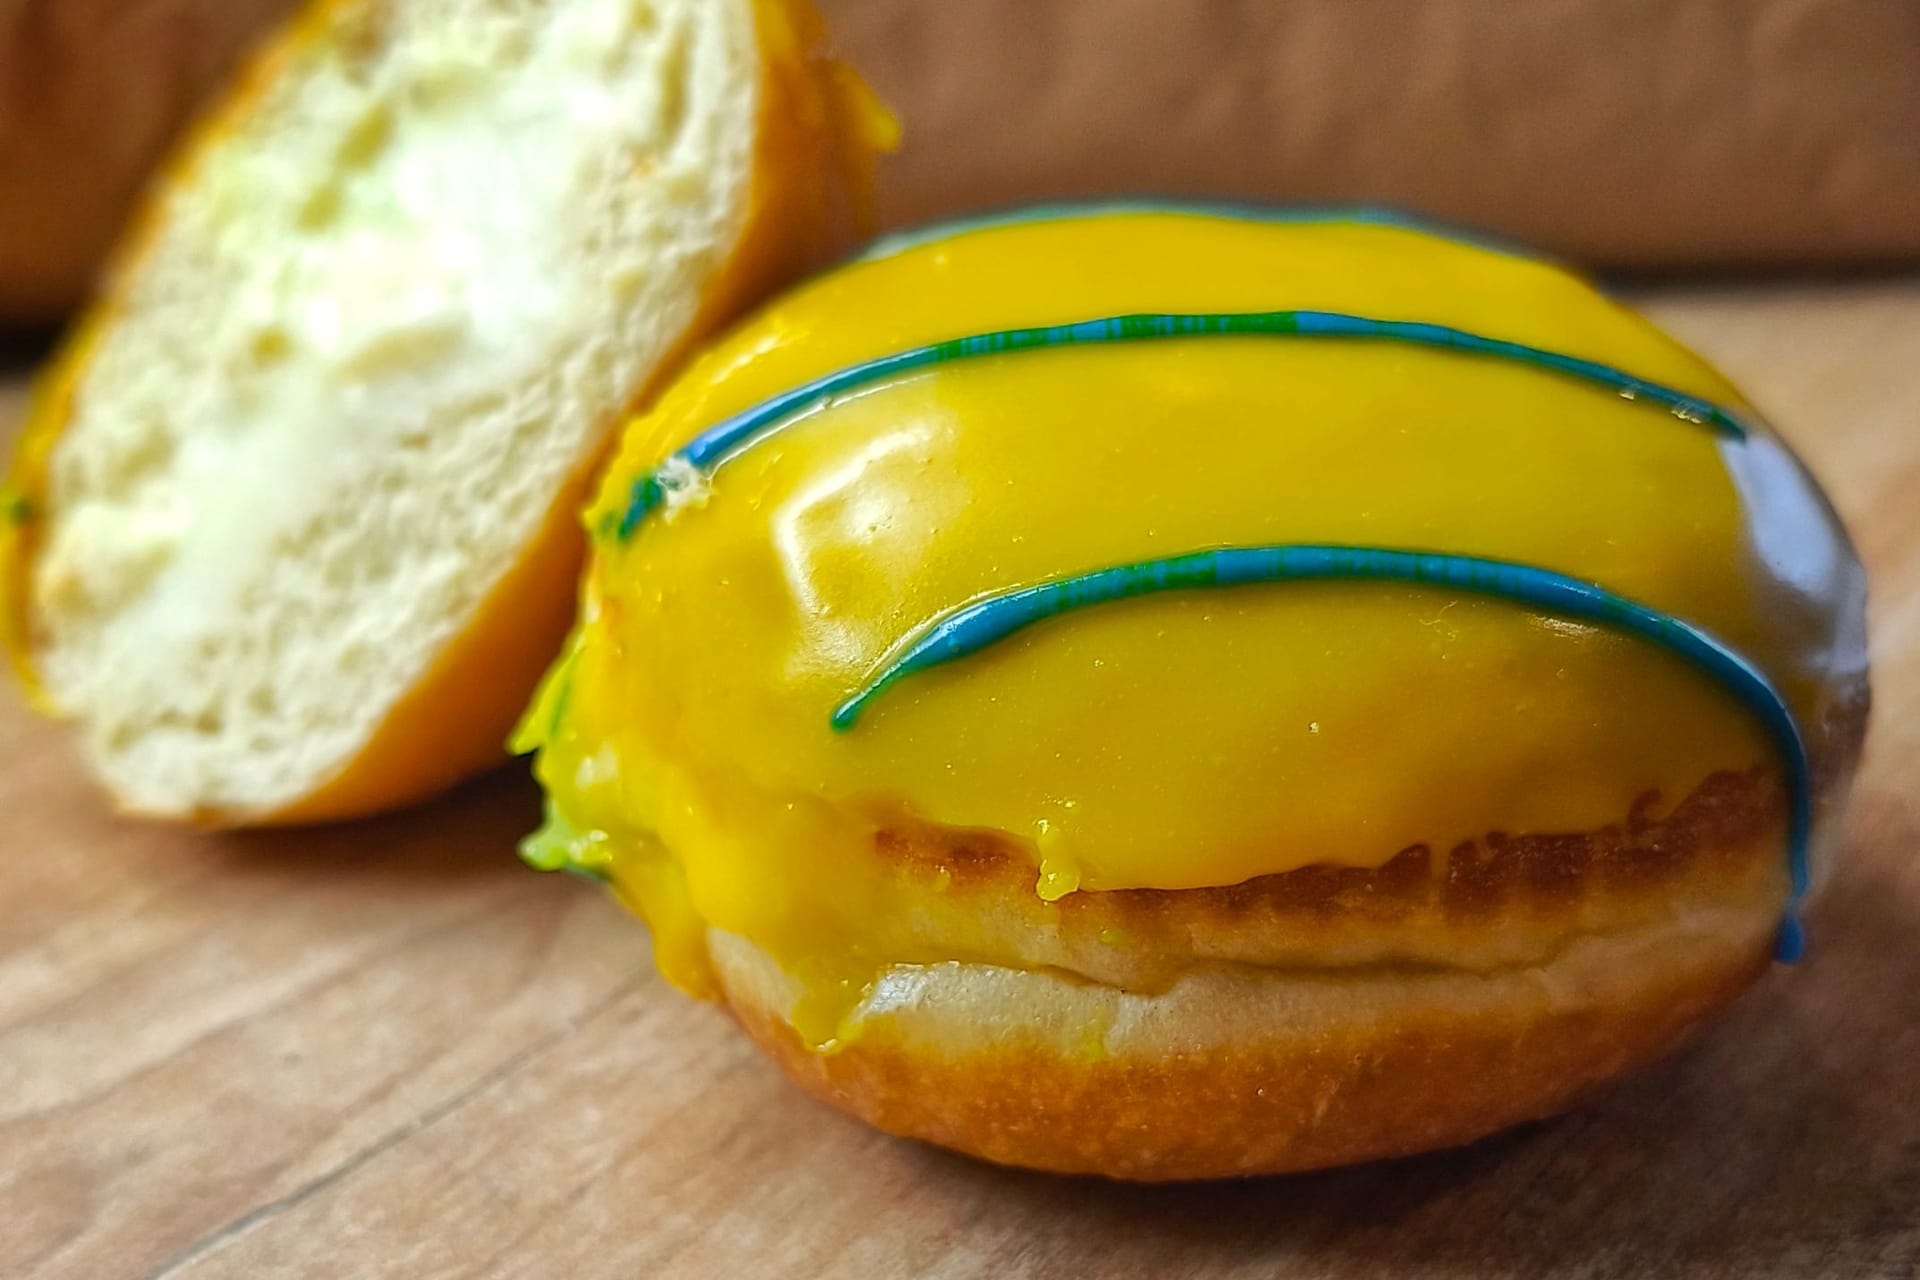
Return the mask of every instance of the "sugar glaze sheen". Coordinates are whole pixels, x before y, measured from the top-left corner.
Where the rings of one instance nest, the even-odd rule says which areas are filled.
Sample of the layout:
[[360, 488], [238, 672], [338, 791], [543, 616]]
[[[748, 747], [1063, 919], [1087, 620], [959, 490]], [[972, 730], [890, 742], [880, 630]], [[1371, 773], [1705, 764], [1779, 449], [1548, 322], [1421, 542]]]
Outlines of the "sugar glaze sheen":
[[[727, 997], [809, 1086], [866, 1115], [882, 1107], [863, 1062], [918, 1042], [979, 983], [1006, 983], [1055, 1010], [1029, 1027], [958, 1022], [938, 1036], [1086, 1062], [1128, 1063], [1132, 1016], [1225, 981], [1485, 980], [1563, 965], [1614, 984], [1652, 955], [1692, 946], [1700, 961], [1664, 969], [1713, 988], [1651, 1029], [1620, 1030], [1609, 1070], [1640, 1058], [1798, 942], [1788, 914], [1810, 859], [1817, 872], [1865, 730], [1864, 577], [1841, 526], [1805, 470], [1731, 385], [1691, 353], [1554, 265], [1388, 220], [1126, 207], [1004, 219], [900, 241], [781, 298], [707, 354], [630, 430], [588, 521], [597, 538], [576, 637], [521, 731], [549, 791], [551, 820], [528, 856], [600, 874], [650, 922], [664, 972], [693, 992]], [[1125, 592], [1027, 621], [897, 678], [902, 657], [955, 612], [1111, 570], [1301, 546], [1512, 567], [1508, 584], [1369, 572]], [[1571, 583], [1642, 612], [1653, 631], [1545, 604], [1529, 580]], [[1101, 1169], [1099, 1160], [945, 1138], [937, 1116], [884, 1124], [1020, 1163]], [[661, 467], [696, 470], [700, 501], [661, 518]], [[1740, 677], [1718, 677], [1658, 631], [1697, 633]], [[1243, 1167], [1298, 1167], [1310, 1135], [1296, 1133]], [[1534, 1114], [1555, 1107], [1563, 1082], [1511, 1103]], [[1290, 328], [1216, 322], [1253, 315], [1310, 317]], [[1491, 1099], [1461, 1131], [1509, 1122]], [[1089, 1001], [1107, 1012], [1078, 1023], [1062, 1009]], [[1106, 323], [1116, 341], [1061, 338]]]

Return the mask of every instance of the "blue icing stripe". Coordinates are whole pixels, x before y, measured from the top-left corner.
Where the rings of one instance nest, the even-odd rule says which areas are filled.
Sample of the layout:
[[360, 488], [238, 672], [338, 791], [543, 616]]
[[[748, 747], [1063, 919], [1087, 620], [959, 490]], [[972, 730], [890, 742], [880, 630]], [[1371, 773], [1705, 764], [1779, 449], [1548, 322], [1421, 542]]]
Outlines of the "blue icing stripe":
[[726, 419], [699, 435], [662, 465], [636, 482], [615, 531], [624, 540], [646, 515], [663, 503], [675, 470], [708, 470], [765, 436], [796, 415], [843, 393], [929, 367], [977, 357], [1065, 347], [1208, 337], [1242, 337], [1359, 340], [1415, 346], [1503, 361], [1560, 375], [1653, 406], [1740, 440], [1747, 432], [1737, 415], [1722, 406], [1599, 362], [1433, 323], [1373, 318], [1313, 309], [1240, 313], [1142, 313], [977, 334], [915, 348], [856, 364], [813, 380]]
[[[913, 639], [898, 658], [832, 713], [836, 730], [850, 727], [870, 700], [903, 675], [962, 657], [1064, 609], [1161, 590], [1319, 578], [1400, 580], [1498, 595], [1650, 638], [1669, 647], [1723, 684], [1760, 717], [1778, 742], [1787, 766], [1790, 797], [1789, 865], [1792, 891], [1776, 949], [1781, 960], [1797, 960], [1804, 943], [1795, 908], [1806, 891], [1812, 790], [1805, 746], [1791, 712], [1765, 675], [1738, 653], [1689, 623], [1607, 592], [1604, 588], [1533, 566], [1488, 559], [1396, 550], [1305, 545], [1225, 549], [1123, 566], [1012, 591], [956, 610]], [[1397, 343], [1506, 362], [1565, 377], [1643, 403], [1740, 441], [1748, 429], [1733, 410], [1599, 362], [1438, 324], [1310, 310], [1277, 310], [1245, 313], [1142, 313], [975, 334], [879, 357], [824, 375], [716, 423], [634, 484], [627, 505], [607, 531], [626, 540], [685, 476], [710, 471], [802, 414], [847, 392], [957, 360], [1070, 346], [1231, 336], [1312, 338]], [[1221, 214], [1221, 207], [1154, 204], [1028, 210], [920, 232], [924, 241], [968, 227], [1132, 208]], [[1356, 211], [1324, 213], [1248, 209], [1237, 215], [1275, 220], [1371, 222], [1424, 228], [1391, 214]], [[869, 252], [897, 252], [920, 240], [898, 239]]]
[[1549, 264], [1556, 260], [1516, 243], [1470, 228], [1392, 207], [1321, 205], [1272, 206], [1251, 202], [1215, 201], [1154, 196], [1121, 196], [1108, 199], [1018, 205], [989, 210], [907, 228], [877, 238], [849, 261], [870, 262], [959, 235], [1004, 227], [1116, 215], [1166, 214], [1284, 225], [1356, 225], [1384, 227], [1421, 233], [1460, 244]]
[[1291, 544], [1215, 549], [1109, 567], [998, 593], [962, 606], [932, 621], [896, 647], [891, 658], [831, 713], [833, 729], [850, 729], [875, 698], [903, 677], [972, 655], [1030, 626], [1070, 610], [1163, 591], [1316, 580], [1399, 581], [1509, 599], [1561, 617], [1586, 621], [1659, 643], [1713, 678], [1756, 716], [1776, 742], [1788, 772], [1790, 898], [1775, 950], [1780, 960], [1797, 960], [1804, 944], [1796, 909], [1807, 888], [1812, 811], [1810, 766], [1805, 743], [1790, 708], [1768, 677], [1743, 655], [1694, 625], [1585, 581], [1526, 564], [1469, 556], [1369, 547]]

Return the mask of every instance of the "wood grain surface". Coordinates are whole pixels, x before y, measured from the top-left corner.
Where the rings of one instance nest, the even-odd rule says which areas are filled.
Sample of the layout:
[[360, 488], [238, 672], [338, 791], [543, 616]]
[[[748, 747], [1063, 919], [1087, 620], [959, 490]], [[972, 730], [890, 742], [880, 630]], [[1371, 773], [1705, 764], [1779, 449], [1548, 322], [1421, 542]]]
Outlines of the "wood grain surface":
[[[115, 820], [78, 771], [65, 736], [0, 698], [0, 1276], [192, 1278], [290, 1276], [767, 1277], [1915, 1277], [1920, 1264], [1920, 280], [1662, 292], [1644, 302], [1747, 386], [1826, 479], [1872, 570], [1877, 697], [1871, 743], [1840, 866], [1811, 916], [1811, 961], [1777, 973], [1680, 1053], [1579, 1113], [1456, 1152], [1337, 1172], [1233, 1184], [1145, 1189], [1003, 1171], [878, 1135], [806, 1099], [749, 1049], [722, 1013], [669, 990], [653, 973], [643, 932], [586, 883], [524, 871], [511, 849], [537, 815], [532, 787], [513, 769], [395, 819], [289, 835], [206, 837]], [[0, 420], [10, 434], [21, 396], [0, 391]]]

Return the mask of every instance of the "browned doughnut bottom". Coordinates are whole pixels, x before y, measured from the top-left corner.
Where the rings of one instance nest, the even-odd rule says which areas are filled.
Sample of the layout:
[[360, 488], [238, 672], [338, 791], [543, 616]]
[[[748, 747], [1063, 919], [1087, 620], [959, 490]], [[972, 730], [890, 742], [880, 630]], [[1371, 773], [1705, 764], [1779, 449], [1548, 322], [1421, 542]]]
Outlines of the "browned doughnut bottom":
[[[780, 1012], [781, 976], [765, 955], [733, 936], [714, 935], [715, 962], [739, 1022], [803, 1088], [890, 1133], [927, 1141], [999, 1163], [1152, 1182], [1286, 1172], [1402, 1155], [1468, 1142], [1505, 1127], [1562, 1110], [1595, 1087], [1660, 1055], [1690, 1026], [1740, 993], [1767, 964], [1772, 924], [1728, 921], [1625, 940], [1596, 938], [1548, 965], [1492, 975], [1399, 972], [1312, 974], [1223, 969], [1195, 973], [1160, 995], [1137, 995], [1041, 973], [957, 964], [920, 971], [903, 985], [901, 1006], [838, 1054], [818, 1055], [803, 1046]], [[1089, 1028], [1106, 1028], [1101, 1057], [1092, 1056]]]
[[876, 861], [926, 894], [930, 950], [943, 918], [964, 913], [972, 940], [993, 939], [993, 958], [890, 968], [879, 981], [860, 1034], [836, 1053], [810, 1052], [785, 1018], [796, 990], [770, 957], [743, 939], [716, 931], [709, 937], [717, 975], [739, 1022], [804, 1088], [883, 1129], [1007, 1164], [1144, 1181], [1296, 1171], [1451, 1146], [1566, 1108], [1590, 1090], [1666, 1052], [1688, 1028], [1738, 995], [1766, 968], [1786, 894], [1781, 789], [1771, 772], [1714, 775], [1663, 817], [1653, 796], [1618, 826], [1574, 836], [1489, 837], [1438, 857], [1418, 846], [1378, 869], [1309, 868], [1228, 888], [1074, 894], [1053, 905], [1033, 897], [1031, 865], [982, 836], [890, 831], [876, 840]]

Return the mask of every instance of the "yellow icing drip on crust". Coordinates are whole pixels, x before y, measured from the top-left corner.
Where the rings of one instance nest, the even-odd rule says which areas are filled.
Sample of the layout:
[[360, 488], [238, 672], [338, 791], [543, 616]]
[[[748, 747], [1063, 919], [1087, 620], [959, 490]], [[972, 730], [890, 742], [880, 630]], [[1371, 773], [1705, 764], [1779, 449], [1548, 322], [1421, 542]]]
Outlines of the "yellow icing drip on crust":
[[[856, 1033], [861, 996], [888, 965], [1013, 960], [972, 915], [874, 855], [876, 834], [900, 825], [994, 832], [1032, 855], [1037, 895], [1227, 885], [1312, 864], [1379, 866], [1413, 843], [1444, 850], [1487, 833], [1585, 831], [1616, 823], [1650, 790], [1671, 806], [1714, 771], [1777, 767], [1766, 735], [1729, 695], [1659, 647], [1496, 600], [1390, 583], [1289, 584], [1131, 600], [1055, 620], [895, 688], [851, 734], [833, 733], [827, 715], [907, 634], [951, 607], [1016, 584], [1204, 547], [1301, 541], [1392, 546], [1525, 561], [1588, 580], [1703, 626], [1766, 669], [1814, 734], [1844, 680], [1862, 669], [1857, 564], [1788, 454], [1762, 432], [1746, 445], [1555, 375], [1428, 349], [1218, 338], [980, 358], [918, 372], [813, 411], [714, 470], [696, 497], [596, 546], [575, 643], [524, 728], [556, 817], [536, 847], [604, 874], [653, 927], [667, 976], [706, 994], [705, 927], [741, 934], [774, 956], [798, 986], [795, 1026], [822, 1047]], [[1114, 213], [977, 230], [841, 269], [785, 297], [714, 349], [630, 430], [589, 522], [604, 530], [638, 478], [701, 429], [793, 386], [856, 361], [967, 333], [1130, 312], [1313, 308], [1442, 324], [1608, 363], [1692, 394], [1737, 406], [1738, 394], [1697, 358], [1557, 268], [1393, 227], [1265, 224], [1189, 214]]]

